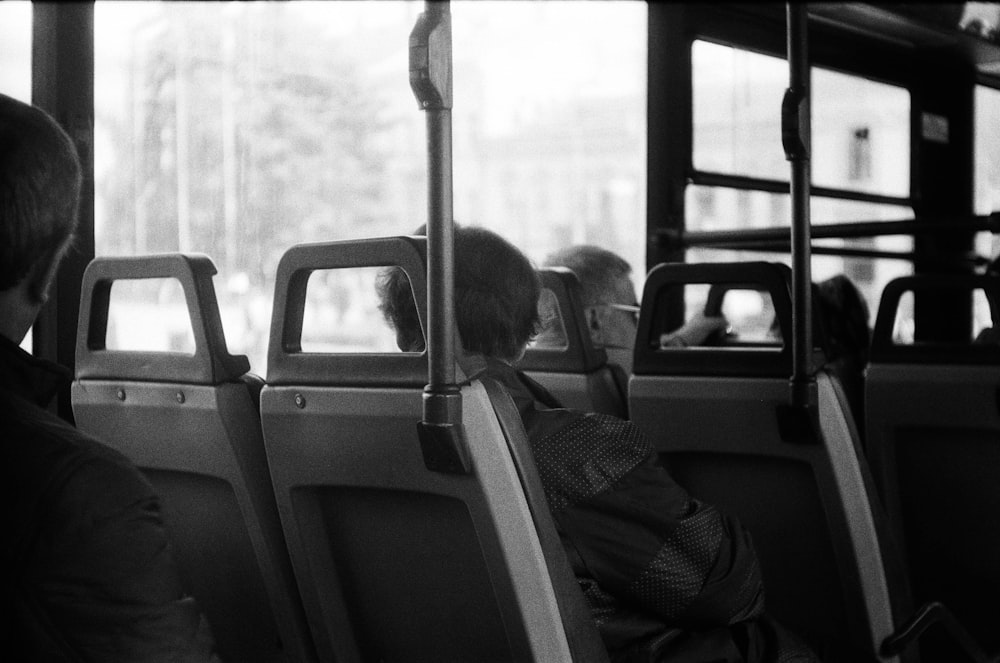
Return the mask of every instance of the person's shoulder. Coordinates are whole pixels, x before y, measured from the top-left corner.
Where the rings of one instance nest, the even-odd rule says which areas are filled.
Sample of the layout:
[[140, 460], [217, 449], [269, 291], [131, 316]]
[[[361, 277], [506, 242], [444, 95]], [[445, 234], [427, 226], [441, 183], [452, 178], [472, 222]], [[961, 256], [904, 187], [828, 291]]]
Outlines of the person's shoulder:
[[33, 405], [14, 402], [14, 406], [0, 421], [0, 437], [4, 438], [4, 462], [13, 484], [23, 490], [70, 504], [77, 504], [101, 511], [119, 508], [122, 503], [133, 503], [153, 496], [152, 486], [132, 463], [124, 455], [77, 429], [53, 414]]

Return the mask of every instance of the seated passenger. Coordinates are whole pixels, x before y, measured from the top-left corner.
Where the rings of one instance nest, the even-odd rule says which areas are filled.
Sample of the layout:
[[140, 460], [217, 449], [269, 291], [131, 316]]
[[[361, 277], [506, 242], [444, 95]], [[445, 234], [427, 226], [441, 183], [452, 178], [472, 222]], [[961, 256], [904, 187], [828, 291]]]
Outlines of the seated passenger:
[[196, 604], [182, 592], [161, 517], [160, 504], [149, 483], [125, 457], [81, 433], [45, 409], [50, 401], [71, 377], [66, 369], [28, 354], [18, 347], [45, 302], [59, 262], [71, 243], [76, 224], [82, 172], [73, 144], [63, 130], [41, 110], [0, 94], [0, 437], [2, 441], [4, 550], [5, 611], [0, 650], [24, 661], [174, 661], [195, 662], [216, 660], [212, 638]]
[[[630, 278], [631, 268], [627, 261], [611, 251], [592, 245], [574, 245], [552, 253], [544, 260], [547, 267], [561, 266], [572, 270], [580, 282], [585, 315], [594, 346], [604, 347], [610, 363], [621, 367], [626, 374], [631, 374], [639, 308], [634, 286]], [[723, 317], [708, 317], [699, 313], [680, 328], [661, 337], [662, 346], [684, 346], [701, 344], [714, 334], [724, 333], [728, 325]]]
[[[500, 382], [511, 395], [523, 421], [554, 520], [570, 562], [613, 661], [816, 661], [805, 646], [764, 616], [764, 587], [750, 536], [735, 519], [694, 498], [673, 481], [638, 428], [623, 419], [561, 408], [544, 389], [513, 367], [538, 329], [539, 278], [526, 257], [502, 238], [486, 229], [455, 227], [455, 315], [467, 367], [475, 367], [470, 378], [486, 375]], [[382, 312], [395, 330], [401, 349], [418, 352], [424, 346], [406, 273], [396, 267], [382, 271], [378, 284]]]
[[844, 390], [851, 411], [860, 432], [864, 425], [864, 374], [870, 358], [871, 332], [869, 325], [869, 310], [864, 298], [850, 279], [842, 273], [817, 284], [814, 290], [816, 304], [821, 315], [822, 323], [825, 327], [827, 366], [838, 378]]

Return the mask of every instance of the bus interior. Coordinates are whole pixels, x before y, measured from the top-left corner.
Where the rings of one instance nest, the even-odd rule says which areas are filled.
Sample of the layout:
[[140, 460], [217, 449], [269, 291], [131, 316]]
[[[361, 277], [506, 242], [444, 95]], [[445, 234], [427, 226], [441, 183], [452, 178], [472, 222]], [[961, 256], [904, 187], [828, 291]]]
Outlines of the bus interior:
[[[160, 2], [0, 2], [0, 92], [46, 109], [71, 135], [85, 167], [79, 229], [24, 348], [73, 369], [75, 380], [54, 406], [60, 416], [131, 458], [159, 491], [185, 583], [203, 607], [226, 661], [609, 661], [560, 544], [516, 410], [498, 383], [466, 379], [452, 317], [453, 222], [492, 228], [536, 263], [568, 244], [599, 244], [631, 264], [640, 306], [631, 370], [623, 373], [589, 337], [577, 278], [568, 269], [541, 268], [543, 329], [519, 366], [571, 407], [628, 418], [640, 427], [677, 481], [697, 497], [734, 513], [750, 531], [762, 565], [769, 613], [810, 641], [843, 644], [842, 661], [1000, 661], [1000, 343], [1000, 3], [716, 3], [556, 0]], [[858, 286], [871, 339], [860, 366], [833, 365], [833, 324], [820, 318], [820, 283], [839, 274]], [[378, 307], [374, 283], [385, 266], [400, 266], [409, 278], [427, 342], [425, 352], [401, 352]], [[698, 313], [725, 316], [729, 328], [703, 345], [664, 347], [659, 339]]]

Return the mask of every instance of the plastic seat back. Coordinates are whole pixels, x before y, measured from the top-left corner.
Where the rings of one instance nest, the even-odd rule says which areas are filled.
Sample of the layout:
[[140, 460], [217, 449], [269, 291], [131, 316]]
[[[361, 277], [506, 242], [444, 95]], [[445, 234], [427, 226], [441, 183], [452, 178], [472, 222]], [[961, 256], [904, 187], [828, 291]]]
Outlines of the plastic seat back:
[[587, 325], [577, 277], [568, 268], [555, 267], [539, 270], [543, 290], [539, 304], [544, 330], [526, 352], [518, 367], [553, 394], [564, 406], [590, 412], [597, 412], [627, 418], [627, 377], [620, 367], [609, 364], [604, 349], [593, 345]]
[[902, 277], [889, 283], [883, 293], [873, 336], [872, 357], [866, 383], [867, 454], [888, 510], [905, 548], [915, 594], [922, 600], [937, 599], [945, 603], [988, 650], [1000, 648], [1000, 636], [994, 626], [1000, 619], [996, 597], [1000, 589], [1000, 572], [995, 561], [1000, 555], [1000, 533], [994, 525], [996, 514], [1000, 514], [1000, 488], [994, 472], [1000, 465], [1000, 344], [975, 342], [970, 338], [963, 343], [903, 342], [893, 339], [897, 313], [908, 292], [945, 294], [948, 298], [972, 297], [973, 291], [981, 291], [989, 305], [994, 330], [1000, 315], [1000, 276], [941, 276]]
[[[667, 331], [661, 321], [670, 296], [679, 297], [689, 283], [710, 285], [706, 314], [725, 312], [757, 319], [757, 327], [766, 331], [776, 319], [781, 338], [791, 338], [791, 305], [787, 266], [767, 263], [663, 264], [651, 271], [646, 282], [629, 395], [632, 418], [650, 438], [672, 475], [692, 494], [735, 515], [750, 532], [762, 566], [769, 613], [814, 643], [839, 643], [856, 655], [875, 658], [882, 641], [893, 632], [896, 620], [908, 618], [908, 596], [870, 480], [868, 470], [858, 450], [856, 429], [837, 381], [822, 370], [816, 374], [814, 420], [790, 406], [791, 345], [762, 338], [729, 337], [725, 346], [659, 347], [660, 334]], [[731, 311], [720, 303], [723, 297], [735, 299]], [[740, 299], [737, 290], [755, 295]]]
[[278, 502], [300, 588], [322, 659], [341, 661], [551, 661], [598, 660], [605, 655], [596, 636], [597, 649], [580, 648], [567, 621], [567, 599], [583, 599], [569, 572], [577, 597], [565, 594], [568, 561], [546, 551], [544, 531], [554, 531], [546, 506], [533, 505], [526, 496], [523, 476], [533, 474], [533, 463], [516, 463], [504, 430], [516, 430], [508, 418], [502, 427], [483, 383], [475, 380], [462, 386], [462, 413], [471, 473], [454, 473], [429, 469], [435, 463], [423, 454], [418, 435], [427, 370], [425, 353], [365, 353], [301, 352], [307, 282], [315, 270], [397, 266], [407, 272], [423, 325], [426, 298], [424, 238], [400, 237], [297, 246], [286, 252], [278, 268], [267, 383], [261, 394], [264, 435]]
[[[174, 254], [129, 258], [96, 258], [85, 271], [77, 346], [77, 375], [71, 391], [77, 426], [127, 456], [144, 472], [163, 501], [164, 518], [186, 590], [195, 596], [212, 627], [221, 657], [234, 661], [313, 661], [315, 654], [292, 572], [271, 484], [248, 361], [227, 352], [212, 280], [216, 268], [207, 256]], [[182, 286], [195, 343], [194, 354], [113, 350], [108, 348], [109, 310], [112, 288], [115, 282], [136, 279], [174, 279]]]

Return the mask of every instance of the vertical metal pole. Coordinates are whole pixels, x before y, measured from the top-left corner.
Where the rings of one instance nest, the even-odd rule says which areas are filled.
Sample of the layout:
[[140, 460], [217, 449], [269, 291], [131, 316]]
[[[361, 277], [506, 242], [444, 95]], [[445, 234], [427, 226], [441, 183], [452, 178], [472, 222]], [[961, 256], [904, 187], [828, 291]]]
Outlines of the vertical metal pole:
[[420, 106], [426, 113], [428, 164], [427, 287], [428, 334], [427, 343], [429, 381], [424, 391], [423, 420], [418, 427], [425, 464], [432, 470], [456, 473], [468, 473], [470, 468], [462, 427], [462, 407], [460, 387], [456, 384], [454, 302], [454, 245], [452, 171], [452, 64], [450, 2], [428, 1], [410, 36], [410, 83]]
[[[454, 323], [454, 241], [452, 189], [451, 52], [440, 52], [432, 48], [429, 57], [431, 70], [438, 66], [447, 73], [447, 84], [439, 103], [425, 99], [421, 101], [426, 113], [428, 164], [428, 322], [429, 388], [433, 391], [455, 385]], [[449, 2], [427, 2], [426, 11], [427, 21], [445, 36], [450, 47], [451, 28]]]
[[812, 301], [810, 216], [811, 144], [810, 109], [810, 69], [808, 51], [808, 18], [806, 4], [787, 3], [787, 47], [789, 67], [789, 86], [782, 105], [782, 137], [784, 150], [791, 165], [790, 187], [792, 216], [791, 223], [793, 325], [792, 334], [793, 369], [791, 384], [793, 406], [808, 406], [812, 373]]

